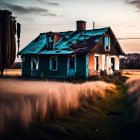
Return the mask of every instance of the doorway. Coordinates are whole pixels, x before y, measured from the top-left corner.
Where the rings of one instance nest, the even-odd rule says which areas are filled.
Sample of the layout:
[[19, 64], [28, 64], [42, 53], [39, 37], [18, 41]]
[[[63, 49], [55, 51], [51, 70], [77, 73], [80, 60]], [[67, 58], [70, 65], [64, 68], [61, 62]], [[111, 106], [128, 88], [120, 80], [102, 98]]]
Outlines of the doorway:
[[115, 58], [112, 57], [111, 60], [111, 69], [114, 73], [115, 69]]
[[98, 73], [99, 69], [99, 56], [95, 56], [95, 71], [97, 71]]

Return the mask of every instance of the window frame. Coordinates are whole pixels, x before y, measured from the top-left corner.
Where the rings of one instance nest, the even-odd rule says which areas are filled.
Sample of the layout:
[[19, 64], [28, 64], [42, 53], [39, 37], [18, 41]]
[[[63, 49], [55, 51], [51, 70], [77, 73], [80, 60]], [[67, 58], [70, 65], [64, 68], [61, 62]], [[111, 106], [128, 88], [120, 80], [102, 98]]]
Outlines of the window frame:
[[48, 47], [46, 48], [50, 49], [54, 49], [54, 37], [52, 36], [48, 36], [48, 46], [47, 44]]
[[[39, 56], [32, 56], [31, 59], [31, 71], [39, 71]], [[37, 69], [34, 69], [33, 65], [34, 61], [34, 57], [37, 57], [37, 60], [36, 58], [38, 66]]]
[[[57, 71], [58, 69], [58, 56], [56, 55], [50, 55], [50, 59], [49, 60], [50, 64], [49, 69], [51, 71]], [[56, 69], [53, 69], [52, 64], [52, 57], [56, 57]]]

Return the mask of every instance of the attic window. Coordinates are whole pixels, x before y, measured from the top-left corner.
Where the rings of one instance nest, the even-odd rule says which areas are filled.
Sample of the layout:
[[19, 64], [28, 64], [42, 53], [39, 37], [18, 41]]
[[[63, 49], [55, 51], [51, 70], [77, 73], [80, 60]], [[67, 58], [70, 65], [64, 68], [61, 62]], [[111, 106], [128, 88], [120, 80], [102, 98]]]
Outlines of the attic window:
[[37, 56], [36, 56], [34, 57], [33, 58], [33, 70], [38, 70], [39, 66], [39, 61]]
[[49, 36], [48, 39], [48, 48], [52, 48], [53, 49], [54, 45], [53, 47], [54, 42], [54, 38], [51, 36]]
[[104, 49], [106, 50], [110, 50], [110, 38], [108, 37], [104, 37]]
[[52, 55], [54, 56], [50, 56], [50, 70], [53, 71], [57, 71], [57, 65], [58, 59], [56, 55]]

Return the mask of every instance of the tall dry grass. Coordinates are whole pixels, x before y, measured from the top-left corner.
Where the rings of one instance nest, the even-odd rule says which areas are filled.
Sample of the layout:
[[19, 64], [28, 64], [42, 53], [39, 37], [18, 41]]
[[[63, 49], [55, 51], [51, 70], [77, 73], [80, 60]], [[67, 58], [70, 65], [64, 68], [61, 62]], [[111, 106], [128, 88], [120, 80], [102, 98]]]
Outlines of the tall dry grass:
[[95, 100], [99, 97], [101, 98], [105, 96], [105, 92], [106, 90], [110, 90], [114, 88], [114, 85], [103, 82], [98, 81], [96, 82], [88, 82], [81, 84], [76, 84], [60, 82], [37, 81], [29, 81], [1, 79], [0, 82], [0, 129], [1, 133], [5, 128], [12, 127], [12, 125], [19, 124], [27, 128], [30, 123], [37, 123], [46, 120], [50, 119], [65, 118], [69, 113], [71, 109], [76, 109], [81, 105], [83, 100], [85, 100], [89, 98]]
[[126, 81], [125, 85], [127, 88], [128, 89], [127, 92], [130, 99], [131, 106], [134, 112], [135, 117], [136, 121], [140, 121], [140, 78], [138, 75], [137, 79], [135, 76], [135, 78], [131, 78]]

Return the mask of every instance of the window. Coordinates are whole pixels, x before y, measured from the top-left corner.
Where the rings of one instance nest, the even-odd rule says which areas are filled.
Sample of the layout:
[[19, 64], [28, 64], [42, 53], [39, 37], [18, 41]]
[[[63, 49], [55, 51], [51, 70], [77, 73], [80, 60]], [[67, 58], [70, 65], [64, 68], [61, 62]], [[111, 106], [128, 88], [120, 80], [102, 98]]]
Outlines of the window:
[[57, 56], [50, 56], [50, 70], [55, 71], [57, 71], [57, 60], [58, 62]]
[[48, 39], [48, 48], [53, 48], [54, 38], [51, 36], [49, 36]]
[[39, 63], [38, 58], [39, 57], [35, 56], [33, 58], [33, 70], [38, 70], [39, 66]]
[[69, 56], [69, 67], [70, 69], [74, 69], [75, 67], [75, 57], [71, 56]]
[[95, 56], [95, 71], [99, 71], [99, 56]]
[[104, 37], [104, 49], [106, 50], [110, 50], [110, 38], [108, 37]]

